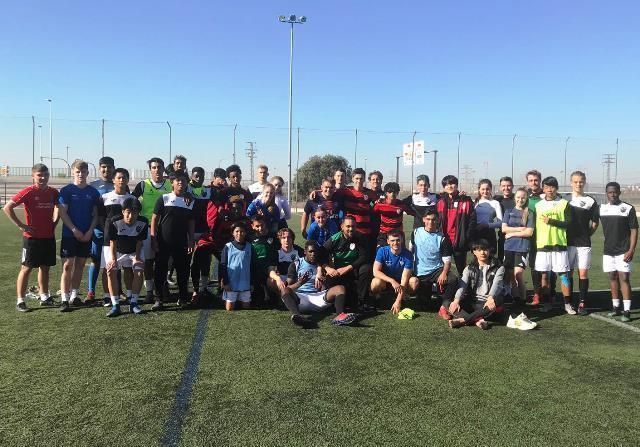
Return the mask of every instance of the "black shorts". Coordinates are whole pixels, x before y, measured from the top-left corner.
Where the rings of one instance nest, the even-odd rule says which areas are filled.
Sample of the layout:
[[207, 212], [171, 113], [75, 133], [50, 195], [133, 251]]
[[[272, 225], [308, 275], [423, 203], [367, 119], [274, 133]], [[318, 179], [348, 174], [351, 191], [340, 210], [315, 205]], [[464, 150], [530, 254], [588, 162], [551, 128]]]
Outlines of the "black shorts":
[[29, 238], [23, 237], [22, 265], [31, 268], [35, 268], [43, 266], [52, 266], [56, 265], [55, 239], [41, 239]]
[[85, 242], [81, 242], [73, 237], [63, 237], [61, 242], [60, 249], [60, 256], [62, 259], [75, 257], [86, 258], [90, 257], [92, 241]]
[[528, 265], [529, 253], [525, 252], [516, 252], [508, 250], [504, 252], [504, 260], [503, 264], [506, 269], [512, 269], [518, 267], [525, 269]]

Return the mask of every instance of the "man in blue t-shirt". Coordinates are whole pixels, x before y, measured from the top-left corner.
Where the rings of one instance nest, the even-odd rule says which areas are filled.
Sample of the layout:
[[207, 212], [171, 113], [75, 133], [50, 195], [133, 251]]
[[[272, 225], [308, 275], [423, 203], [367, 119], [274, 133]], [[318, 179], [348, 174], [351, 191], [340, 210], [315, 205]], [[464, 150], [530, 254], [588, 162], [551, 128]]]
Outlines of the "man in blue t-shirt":
[[83, 273], [86, 260], [90, 255], [93, 233], [98, 221], [98, 213], [97, 208], [101, 198], [99, 192], [93, 187], [87, 184], [88, 164], [81, 160], [76, 160], [71, 167], [74, 182], [60, 189], [59, 200], [59, 207], [60, 217], [64, 223], [60, 252], [60, 257], [63, 263], [63, 272], [61, 276], [61, 301], [60, 312], [69, 312], [69, 305], [80, 305], [81, 301], [77, 295]]
[[373, 278], [370, 286], [372, 294], [380, 294], [388, 290], [393, 290], [396, 295], [396, 299], [391, 308], [392, 312], [396, 315], [402, 309], [402, 300], [407, 296], [414, 293], [417, 288], [411, 288], [410, 281], [413, 269], [413, 254], [404, 248], [403, 239], [403, 233], [399, 230], [393, 230], [387, 233], [387, 246], [383, 246], [378, 248], [373, 268]]
[[415, 258], [415, 275], [409, 282], [411, 288], [416, 290], [428, 300], [431, 299], [434, 285], [437, 285], [437, 289], [442, 295], [442, 304], [439, 310], [439, 315], [447, 320], [451, 318], [447, 309], [456, 292], [458, 285], [458, 278], [451, 272], [451, 261], [453, 254], [453, 248], [447, 237], [438, 230], [439, 224], [439, 214], [433, 209], [427, 211], [423, 218], [424, 227], [415, 229], [412, 235], [412, 245]]

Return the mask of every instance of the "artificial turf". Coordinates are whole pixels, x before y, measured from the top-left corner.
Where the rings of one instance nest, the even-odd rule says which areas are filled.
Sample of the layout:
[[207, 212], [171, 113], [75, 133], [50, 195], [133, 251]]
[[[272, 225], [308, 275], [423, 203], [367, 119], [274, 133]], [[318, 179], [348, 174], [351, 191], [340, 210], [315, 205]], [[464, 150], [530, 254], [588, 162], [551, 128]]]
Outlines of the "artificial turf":
[[[197, 377], [182, 432], [181, 445], [301, 445], [635, 445], [640, 434], [637, 424], [640, 414], [640, 354], [637, 334], [591, 318], [567, 316], [559, 312], [546, 316], [527, 311], [541, 325], [536, 331], [520, 332], [498, 325], [485, 332], [472, 327], [453, 330], [413, 300], [419, 316], [413, 321], [399, 321], [387, 311], [362, 321], [358, 327], [332, 328], [328, 316], [318, 316], [318, 329], [303, 330], [290, 324], [286, 313], [278, 310], [256, 310], [228, 313], [215, 308], [208, 319]], [[103, 308], [82, 308], [65, 315], [27, 301], [33, 311], [23, 315], [15, 311], [15, 283], [21, 244], [19, 232], [5, 219], [0, 217], [0, 332], [4, 344], [0, 354], [0, 445], [158, 445], [163, 434], [190, 349], [200, 310], [172, 311], [107, 319]], [[591, 289], [609, 287], [600, 269], [601, 232], [596, 233]], [[607, 305], [608, 294], [592, 294], [598, 307]], [[58, 289], [59, 266], [52, 270], [52, 290]], [[640, 314], [634, 310], [632, 325], [639, 326]]]

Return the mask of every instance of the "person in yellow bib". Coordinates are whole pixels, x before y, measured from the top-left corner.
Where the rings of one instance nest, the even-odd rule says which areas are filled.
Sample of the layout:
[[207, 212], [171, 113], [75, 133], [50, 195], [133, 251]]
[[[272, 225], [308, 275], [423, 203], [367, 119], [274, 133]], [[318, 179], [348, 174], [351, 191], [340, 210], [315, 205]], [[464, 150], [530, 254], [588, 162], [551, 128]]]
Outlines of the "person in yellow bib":
[[[165, 164], [161, 158], [155, 157], [147, 161], [150, 173], [150, 177], [138, 183], [135, 188], [132, 194], [141, 202], [142, 207], [140, 215], [151, 222], [154, 209], [157, 200], [165, 194], [172, 192], [172, 185], [170, 181], [164, 178]], [[154, 297], [153, 291], [154, 287], [154, 267], [155, 253], [151, 246], [150, 232], [143, 244], [143, 253], [145, 261], [145, 269], [144, 273], [146, 294], [145, 303], [154, 303]]]
[[542, 181], [543, 197], [535, 206], [536, 219], [535, 224], [535, 233], [537, 252], [535, 263], [535, 270], [541, 273], [541, 292], [543, 303], [543, 313], [551, 310], [553, 306], [553, 297], [550, 292], [550, 272], [554, 272], [559, 276], [565, 304], [565, 311], [571, 315], [577, 314], [571, 303], [571, 293], [569, 275], [567, 231], [571, 218], [571, 214], [568, 201], [557, 195], [558, 183], [557, 178], [549, 176]]

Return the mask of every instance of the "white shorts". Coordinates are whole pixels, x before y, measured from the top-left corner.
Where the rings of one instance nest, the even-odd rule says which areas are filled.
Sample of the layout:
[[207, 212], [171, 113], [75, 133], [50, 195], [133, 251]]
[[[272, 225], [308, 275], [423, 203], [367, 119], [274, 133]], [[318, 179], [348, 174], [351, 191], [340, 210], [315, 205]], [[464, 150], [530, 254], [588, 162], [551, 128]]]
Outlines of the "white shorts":
[[[134, 267], [135, 254], [123, 254], [117, 251], [116, 255], [119, 268], [134, 268], [134, 270], [144, 270], [144, 253], [142, 252], [139, 260], [143, 263], [139, 264]], [[112, 259], [110, 247], [104, 245], [102, 249], [101, 260], [100, 268], [106, 268], [107, 263]]]
[[332, 306], [332, 304], [324, 300], [328, 291], [320, 291], [322, 292], [308, 293], [295, 292], [300, 301], [298, 306], [301, 313], [305, 313], [316, 312], [320, 312]]
[[632, 263], [628, 263], [624, 261], [624, 254], [615, 256], [607, 255], [603, 255], [603, 263], [602, 261], [603, 270], [605, 273], [617, 271], [626, 273], [631, 272], [632, 268]]
[[144, 256], [145, 260], [151, 260], [155, 259], [155, 253], [153, 249], [152, 250], [151, 237], [150, 232], [148, 232], [147, 237], [143, 242], [143, 247], [142, 252]]
[[547, 272], [552, 271], [558, 273], [564, 273], [569, 271], [568, 255], [566, 251], [558, 251], [548, 252], [538, 251], [536, 255], [534, 270], [541, 272]]
[[251, 291], [229, 291], [225, 290], [222, 297], [224, 301], [235, 303], [236, 301], [240, 301], [244, 303], [248, 303], [251, 302]]
[[568, 261], [570, 269], [573, 270], [577, 269], [582, 270], [586, 270], [590, 269], [591, 265], [592, 251], [592, 247], [581, 247], [569, 246], [567, 251], [568, 257]]

